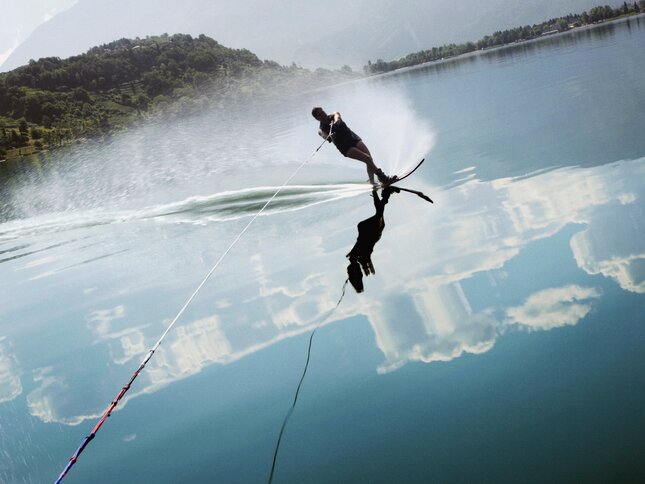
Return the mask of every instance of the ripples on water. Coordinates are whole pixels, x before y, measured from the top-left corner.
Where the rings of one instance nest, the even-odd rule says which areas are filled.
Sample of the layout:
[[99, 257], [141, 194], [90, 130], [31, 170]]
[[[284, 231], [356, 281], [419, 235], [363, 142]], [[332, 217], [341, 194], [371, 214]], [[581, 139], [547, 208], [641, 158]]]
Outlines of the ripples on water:
[[[575, 43], [553, 39], [477, 58], [348, 86], [347, 90], [258, 105], [252, 115], [200, 116], [172, 129], [158, 124], [36, 161], [3, 184], [0, 245], [0, 480], [42, 482], [54, 477], [99, 414], [223, 249], [319, 141], [308, 110], [315, 104], [341, 110], [387, 171], [395, 172], [435, 146], [425, 164], [404, 186], [425, 191], [437, 202], [433, 206], [408, 193], [394, 194], [385, 211], [385, 230], [372, 255], [376, 274], [365, 278], [365, 294], [348, 292], [334, 319], [317, 336], [310, 375], [293, 426], [287, 431], [278, 472], [295, 482], [319, 475], [411, 481], [415, 478], [510, 481], [530, 470], [544, 481], [570, 474], [543, 462], [581, 462], [584, 469], [604, 468], [602, 460], [589, 457], [624, 445], [631, 450], [611, 455], [627, 469], [637, 468], [628, 453], [638, 448], [642, 391], [634, 379], [643, 365], [637, 309], [645, 292], [643, 159], [642, 118], [635, 117], [645, 97], [641, 75], [610, 69], [624, 55], [641, 55], [623, 29], [605, 36], [574, 32]], [[359, 222], [374, 214], [364, 171], [326, 146], [296, 181], [276, 198], [155, 356], [109, 427], [73, 470], [81, 480], [169, 480], [262, 480], [269, 469], [275, 434], [286, 411], [306, 345], [298, 337], [315, 327], [318, 315], [335, 306]], [[525, 441], [553, 443], [553, 436], [567, 440], [526, 450]], [[560, 79], [547, 66], [577, 71]], [[615, 98], [617, 86], [630, 94], [626, 101]], [[507, 87], [503, 73], [523, 81]], [[526, 102], [529, 110], [498, 109]]]
[[[218, 193], [208, 196], [190, 197], [181, 201], [134, 210], [112, 211], [95, 211], [64, 213], [52, 213], [23, 220], [10, 221], [0, 225], [0, 243], [27, 237], [40, 236], [56, 232], [62, 232], [105, 225], [143, 221], [201, 224], [234, 220], [240, 218], [255, 215], [280, 187], [258, 187], [239, 191]], [[345, 184], [343, 185], [309, 186], [294, 185], [285, 187], [264, 211], [263, 215], [303, 209], [318, 204], [356, 196], [369, 190], [369, 184]], [[29, 247], [22, 244], [19, 248]]]

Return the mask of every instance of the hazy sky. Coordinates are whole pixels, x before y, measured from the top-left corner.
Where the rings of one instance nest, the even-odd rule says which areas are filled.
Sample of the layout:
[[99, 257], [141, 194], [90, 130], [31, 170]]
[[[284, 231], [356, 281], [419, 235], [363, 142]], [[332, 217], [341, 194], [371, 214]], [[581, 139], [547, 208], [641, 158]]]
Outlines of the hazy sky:
[[34, 29], [51, 18], [56, 14], [67, 9], [79, 1], [77, 0], [22, 0], [18, 1], [10, 0], [0, 0], [0, 11], [3, 13], [0, 16], [0, 64], [2, 64], [15, 48], [24, 40], [25, 40]]
[[[64, 58], [82, 53], [91, 47], [119, 39], [167, 33], [206, 34], [228, 47], [249, 49], [261, 59], [270, 59], [286, 65], [293, 63], [310, 68], [320, 67], [338, 68], [345, 64], [360, 69], [370, 60], [398, 58], [407, 54], [447, 43], [474, 41], [497, 30], [535, 23], [572, 12], [580, 12], [602, 2], [598, 0], [324, 0], [242, 0], [133, 0], [0, 0], [0, 73], [27, 64], [30, 59], [54, 56]], [[609, 0], [614, 7], [622, 0]]]

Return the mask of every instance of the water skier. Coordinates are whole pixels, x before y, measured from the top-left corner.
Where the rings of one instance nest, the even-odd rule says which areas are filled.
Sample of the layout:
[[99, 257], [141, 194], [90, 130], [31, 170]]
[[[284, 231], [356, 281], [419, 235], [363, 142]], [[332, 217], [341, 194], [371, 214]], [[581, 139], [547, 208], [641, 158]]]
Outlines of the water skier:
[[320, 123], [318, 132], [320, 136], [335, 144], [338, 150], [345, 156], [365, 163], [367, 168], [368, 177], [370, 182], [375, 186], [374, 176], [375, 174], [381, 184], [386, 185], [393, 182], [398, 178], [395, 176], [389, 177], [383, 173], [383, 171], [376, 166], [372, 158], [370, 151], [360, 137], [349, 128], [342, 119], [339, 112], [328, 114], [320, 107], [314, 107], [312, 110], [312, 116]]

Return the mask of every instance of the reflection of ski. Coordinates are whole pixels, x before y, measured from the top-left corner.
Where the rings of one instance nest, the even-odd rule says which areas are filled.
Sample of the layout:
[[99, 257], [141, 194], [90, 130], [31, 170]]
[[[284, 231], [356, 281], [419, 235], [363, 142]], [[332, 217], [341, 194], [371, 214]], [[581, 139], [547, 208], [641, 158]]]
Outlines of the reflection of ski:
[[423, 158], [419, 163], [410, 170], [402, 175], [392, 182], [388, 184], [381, 184], [378, 186], [384, 190], [390, 190], [394, 192], [398, 192], [403, 191], [414, 194], [427, 201], [431, 203], [434, 203], [432, 199], [420, 191], [403, 188], [396, 186], [391, 186], [397, 183], [411, 175], [422, 165], [426, 158]]
[[398, 187], [394, 187], [395, 190], [403, 191], [407, 192], [412, 193], [431, 203], [434, 203], [432, 199], [420, 191], [403, 188]]

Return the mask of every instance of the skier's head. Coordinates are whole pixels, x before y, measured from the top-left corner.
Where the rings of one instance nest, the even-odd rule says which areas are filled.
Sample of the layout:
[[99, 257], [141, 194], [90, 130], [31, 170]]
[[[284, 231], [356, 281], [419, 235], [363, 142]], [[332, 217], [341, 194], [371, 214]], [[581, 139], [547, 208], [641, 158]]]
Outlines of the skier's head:
[[318, 121], [322, 121], [326, 120], [328, 116], [326, 112], [320, 107], [314, 107], [311, 112], [313, 117]]

